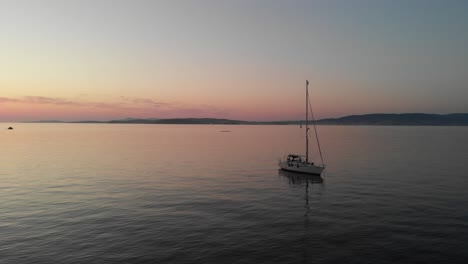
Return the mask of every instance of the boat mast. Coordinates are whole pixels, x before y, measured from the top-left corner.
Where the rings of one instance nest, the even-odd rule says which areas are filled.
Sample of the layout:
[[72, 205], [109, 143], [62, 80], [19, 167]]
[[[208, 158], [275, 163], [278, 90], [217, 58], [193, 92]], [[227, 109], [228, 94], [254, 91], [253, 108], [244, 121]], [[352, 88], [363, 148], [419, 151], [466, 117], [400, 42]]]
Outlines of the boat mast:
[[[309, 107], [311, 114], [313, 124], [318, 148], [320, 154], [321, 162], [322, 162], [321, 165], [324, 166], [323, 157], [321, 150], [320, 144], [318, 136], [317, 127], [316, 129], [316, 124], [313, 112], [312, 107], [310, 103], [310, 99], [308, 95], [307, 97], [309, 98]], [[308, 93], [308, 88], [307, 90], [307, 95]], [[308, 85], [308, 82], [307, 83]]]
[[309, 132], [308, 123], [308, 112], [309, 104], [308, 99], [309, 101], [308, 88], [309, 82], [310, 81], [306, 80], [306, 163], [309, 163], [309, 145], [308, 130]]

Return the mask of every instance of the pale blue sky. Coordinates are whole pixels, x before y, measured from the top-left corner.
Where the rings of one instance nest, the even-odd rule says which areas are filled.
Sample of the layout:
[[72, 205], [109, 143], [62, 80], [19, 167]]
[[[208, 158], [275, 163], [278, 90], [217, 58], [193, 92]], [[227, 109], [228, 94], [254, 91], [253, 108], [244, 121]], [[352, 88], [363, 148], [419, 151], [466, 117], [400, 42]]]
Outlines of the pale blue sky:
[[[26, 96], [39, 96], [71, 100], [116, 103], [120, 97], [145, 98], [173, 105], [173, 109], [151, 109], [142, 113], [146, 117], [177, 116], [177, 107], [203, 110], [200, 115], [225, 115], [230, 118], [249, 119], [273, 119], [294, 118], [301, 113], [301, 99], [304, 80], [310, 78], [319, 118], [375, 112], [424, 112], [437, 113], [468, 112], [468, 1], [376, 1], [330, 1], [202, 1], [113, 1], [109, 0], [49, 1], [0, 0], [0, 97], [19, 101]], [[117, 109], [115, 114], [106, 112], [111, 118], [128, 115]]]

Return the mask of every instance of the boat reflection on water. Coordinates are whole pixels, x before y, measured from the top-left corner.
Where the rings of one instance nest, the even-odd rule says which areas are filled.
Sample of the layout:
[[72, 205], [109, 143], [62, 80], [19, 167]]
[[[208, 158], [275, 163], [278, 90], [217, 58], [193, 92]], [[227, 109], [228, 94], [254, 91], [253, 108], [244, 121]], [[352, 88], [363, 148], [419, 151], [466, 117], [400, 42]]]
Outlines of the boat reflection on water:
[[290, 184], [294, 185], [298, 185], [307, 184], [305, 185], [312, 184], [319, 184], [323, 183], [323, 178], [319, 175], [310, 175], [308, 174], [298, 173], [282, 170], [278, 170], [279, 175], [288, 178]]
[[[286, 171], [280, 169], [278, 172], [280, 176], [284, 177], [288, 179], [290, 185], [298, 186], [305, 185], [305, 191], [304, 198], [305, 202], [304, 209], [304, 234], [301, 240], [303, 245], [302, 256], [302, 263], [309, 263], [308, 256], [314, 254], [312, 250], [317, 246], [310, 242], [311, 234], [309, 228], [312, 221], [311, 216], [312, 212], [310, 200], [310, 196], [313, 195], [312, 203], [315, 210], [319, 209], [317, 207], [320, 202], [320, 200], [324, 186], [322, 177], [318, 175], [311, 175], [307, 174], [297, 173]], [[314, 184], [321, 186], [320, 191], [313, 193], [309, 193], [309, 186]]]

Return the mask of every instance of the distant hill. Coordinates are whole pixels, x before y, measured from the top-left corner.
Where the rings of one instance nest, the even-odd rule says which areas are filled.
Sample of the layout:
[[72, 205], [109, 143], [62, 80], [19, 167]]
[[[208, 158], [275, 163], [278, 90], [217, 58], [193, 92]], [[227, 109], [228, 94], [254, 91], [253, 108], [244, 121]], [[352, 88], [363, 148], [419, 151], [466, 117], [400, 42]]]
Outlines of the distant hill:
[[136, 124], [134, 123], [141, 124], [245, 124], [250, 123], [246, 121], [232, 120], [228, 119], [206, 118], [173, 118], [171, 119], [132, 119], [116, 120], [112, 120], [107, 123], [131, 123]]
[[406, 113], [404, 114], [376, 114], [354, 115], [337, 118], [322, 119], [317, 121], [317, 124], [332, 125], [397, 125], [420, 126], [464, 126], [468, 125], [468, 114], [462, 113], [441, 115], [437, 114], [411, 113]]
[[65, 121], [55, 120], [39, 120], [37, 121], [32, 121], [28, 123], [65, 123]]
[[182, 118], [160, 119], [144, 119], [128, 118], [130, 119], [116, 120], [111, 120], [106, 123], [135, 124], [219, 124], [254, 125], [258, 124], [265, 125], [265, 124], [274, 125], [298, 124], [302, 121], [253, 121], [233, 120], [229, 119], [207, 118]]
[[[417, 126], [468, 126], [468, 113], [461, 113], [441, 115], [437, 114], [411, 113], [404, 114], [375, 114], [353, 115], [336, 118], [330, 118], [317, 120], [316, 123], [320, 125], [394, 125]], [[304, 120], [278, 121], [247, 121], [226, 119], [210, 118], [182, 118], [160, 119], [152, 118], [148, 119], [130, 118], [107, 121], [82, 121], [68, 122], [52, 120], [50, 121], [34, 121], [42, 123], [104, 123], [127, 124], [210, 124], [249, 125], [280, 125], [303, 124]]]
[[[442, 115], [436, 114], [412, 113], [406, 113], [404, 114], [375, 114], [353, 115], [337, 118], [320, 119], [316, 121], [317, 124], [324, 125], [398, 125], [421, 126], [468, 126], [468, 114], [463, 113]], [[113, 120], [108, 123], [129, 123], [152, 124], [247, 124], [252, 125], [256, 124], [263, 125], [284, 125], [305, 123], [301, 120], [285, 121], [248, 121], [212, 118], [175, 118], [173, 119], [135, 119]]]

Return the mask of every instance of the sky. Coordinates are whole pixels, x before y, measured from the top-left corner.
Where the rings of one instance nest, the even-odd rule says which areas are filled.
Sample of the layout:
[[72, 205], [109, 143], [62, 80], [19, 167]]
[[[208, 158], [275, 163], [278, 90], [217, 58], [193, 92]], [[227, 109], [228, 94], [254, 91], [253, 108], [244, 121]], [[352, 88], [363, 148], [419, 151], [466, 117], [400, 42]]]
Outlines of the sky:
[[411, 113], [418, 112], [442, 114], [468, 112], [468, 1], [398, 0], [287, 1], [273, 0], [170, 0], [164, 1], [122, 0], [0, 0], [0, 121], [65, 120], [105, 120], [125, 118], [160, 118], [207, 117], [265, 121], [299, 119], [304, 118], [305, 79], [309, 80], [311, 99], [316, 118], [326, 118], [369, 113]]

